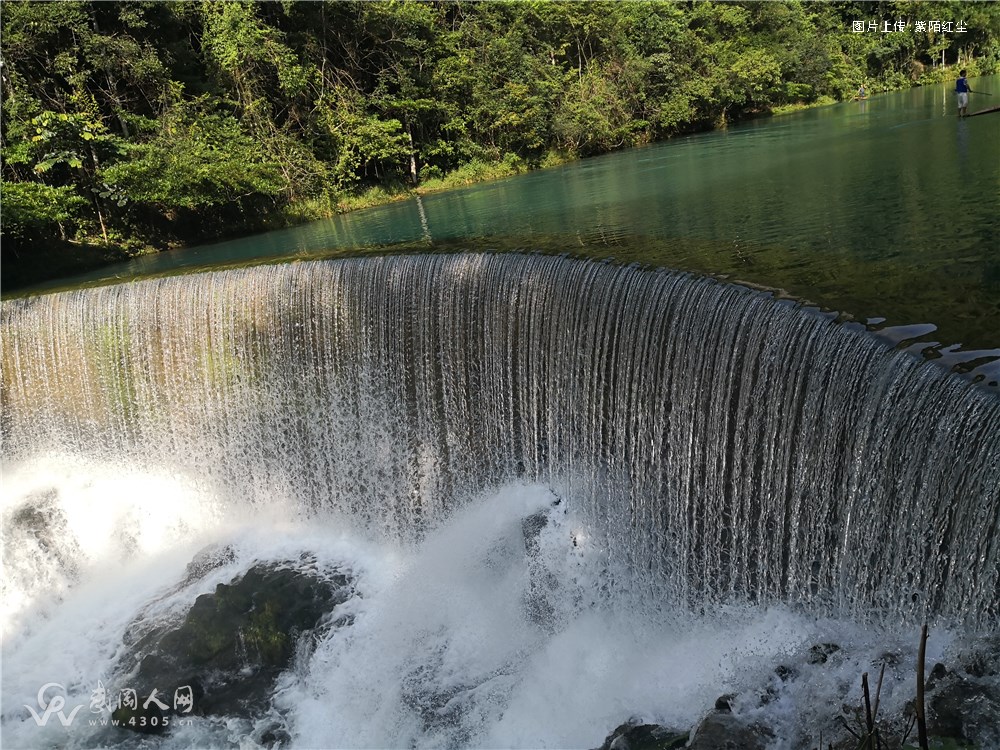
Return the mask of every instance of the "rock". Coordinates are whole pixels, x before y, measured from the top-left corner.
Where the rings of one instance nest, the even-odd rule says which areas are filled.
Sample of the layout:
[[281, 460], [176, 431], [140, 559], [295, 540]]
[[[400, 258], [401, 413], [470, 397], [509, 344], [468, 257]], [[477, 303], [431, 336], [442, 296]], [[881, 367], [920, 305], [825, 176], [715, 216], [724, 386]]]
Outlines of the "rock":
[[783, 665], [780, 665], [775, 668], [774, 672], [781, 682], [785, 682], [798, 676], [798, 671], [794, 668]]
[[983, 744], [988, 738], [985, 733], [994, 731], [996, 719], [1000, 714], [1000, 688], [995, 684], [973, 678], [965, 678], [957, 674], [951, 673], [941, 679], [927, 702], [927, 720], [928, 732], [934, 736]]
[[[774, 669], [774, 674], [778, 681], [776, 684], [773, 679], [758, 696], [758, 707], [772, 703], [780, 698], [780, 693], [779, 688], [785, 683], [798, 677], [798, 671], [794, 668], [780, 665]], [[731, 710], [731, 704], [721, 708], [718, 700], [716, 706], [716, 710]]]
[[1000, 675], [1000, 636], [987, 636], [961, 654], [961, 668], [973, 677], [980, 678]]
[[[259, 564], [228, 584], [218, 584], [214, 593], [199, 596], [180, 625], [161, 626], [146, 634], [131, 648], [133, 664], [125, 680], [135, 688], [138, 700], [132, 708], [118, 708], [114, 715], [130, 730], [163, 732], [164, 717], [180, 714], [212, 714], [251, 718], [269, 703], [274, 679], [289, 665], [302, 636], [317, 628], [326, 614], [352, 594], [347, 577], [339, 574], [327, 579], [302, 568], [310, 565], [308, 559], [289, 564]], [[151, 702], [145, 699], [155, 691], [157, 697]]]
[[633, 718], [619, 726], [609, 734], [600, 750], [674, 750], [678, 748], [684, 748], [689, 738], [689, 732], [669, 728], [655, 724], [642, 724], [637, 718]]
[[988, 635], [966, 645], [956, 656], [956, 667], [950, 668], [938, 663], [931, 669], [927, 683], [927, 713], [929, 734], [956, 743], [972, 743], [978, 747], [1000, 747], [1000, 732], [997, 721], [1000, 716], [1000, 682], [997, 678], [1000, 673], [1000, 636]]
[[258, 744], [266, 748], [275, 748], [288, 747], [292, 740], [291, 735], [281, 726], [277, 724], [271, 724], [261, 733], [258, 740]]
[[529, 581], [524, 596], [523, 607], [526, 618], [548, 632], [555, 632], [555, 609], [550, 600], [551, 594], [559, 589], [559, 582], [553, 574], [547, 570], [539, 557], [540, 545], [539, 538], [544, 528], [548, 525], [551, 508], [559, 504], [560, 500], [556, 498], [549, 509], [541, 510], [521, 520], [521, 528], [529, 576]]
[[746, 723], [728, 711], [716, 711], [709, 714], [693, 731], [687, 750], [765, 750], [769, 741], [773, 738], [773, 732], [763, 725]]
[[[159, 735], [167, 731], [169, 720], [168, 711], [160, 709], [154, 702], [144, 706], [145, 701], [139, 704], [138, 699], [134, 706], [120, 705], [111, 713], [116, 726], [125, 728], [143, 734]], [[153, 699], [160, 700], [157, 696], [153, 695]]]
[[769, 704], [776, 700], [780, 697], [779, 691], [772, 685], [766, 688], [763, 692], [759, 694], [758, 701], [758, 707], [764, 706]]
[[809, 652], [808, 663], [813, 665], [826, 663], [831, 655], [841, 650], [837, 644], [829, 643], [817, 644], [811, 647]]
[[524, 539], [526, 551], [530, 554], [537, 553], [538, 549], [538, 538], [541, 532], [547, 525], [549, 520], [547, 511], [543, 510], [535, 513], [522, 519], [522, 534]]
[[15, 528], [19, 527], [36, 538], [41, 548], [47, 551], [55, 544], [55, 536], [52, 525], [65, 525], [65, 518], [58, 510], [55, 504], [57, 494], [55, 490], [50, 490], [32, 495], [27, 503], [13, 512], [11, 520]]
[[42, 554], [50, 556], [56, 568], [62, 572], [68, 580], [76, 580], [79, 573], [78, 559], [84, 555], [70, 530], [66, 516], [57, 503], [59, 493], [54, 489], [33, 493], [25, 505], [14, 511], [11, 517], [11, 529], [34, 543]]
[[879, 658], [872, 662], [872, 666], [879, 667], [884, 664], [887, 668], [892, 667], [898, 667], [901, 663], [902, 660], [900, 655], [894, 652], [886, 651], [881, 654]]
[[925, 686], [926, 690], [930, 691], [933, 690], [937, 683], [952, 674], [942, 663], [937, 662], [931, 670], [926, 681]]
[[210, 546], [197, 553], [190, 563], [186, 566], [184, 583], [189, 584], [204, 577], [210, 572], [234, 561], [236, 557], [233, 547], [229, 545], [223, 546]]
[[714, 707], [717, 712], [730, 712], [732, 709], [732, 704], [736, 697], [735, 694], [726, 694], [717, 698]]
[[[926, 686], [927, 725], [932, 747], [959, 749], [965, 747], [1000, 748], [1000, 729], [997, 722], [1000, 710], [1000, 637], [991, 635], [966, 645], [949, 668], [938, 662], [929, 671]], [[833, 659], [841, 660], [839, 645], [831, 643], [814, 644], [800, 661], [777, 666], [765, 684], [755, 691], [720, 695], [714, 708], [691, 733], [687, 750], [762, 750], [775, 741], [775, 730], [745, 716], [744, 708], [756, 714], [758, 709], [793, 691], [798, 680], [827, 670], [822, 667], [811, 671], [803, 662], [816, 666], [826, 664]], [[844, 703], [840, 716], [812, 714], [808, 720], [824, 730], [824, 748], [828, 745], [836, 750], [857, 750], [857, 733], [864, 733], [865, 719], [863, 705]], [[910, 724], [913, 712], [913, 700], [905, 708], [892, 712], [881, 709], [877, 720], [884, 747], [900, 748], [908, 731], [912, 743], [915, 731]], [[627, 750], [638, 746], [650, 726], [634, 719], [616, 728], [607, 738], [600, 750]], [[872, 664], [886, 667], [886, 678], [892, 683], [903, 680], [912, 686], [913, 672], [898, 651], [883, 651]], [[816, 747], [816, 740], [802, 735], [794, 747]], [[852, 685], [837, 682], [845, 699]], [[814, 730], [803, 724], [805, 732]]]

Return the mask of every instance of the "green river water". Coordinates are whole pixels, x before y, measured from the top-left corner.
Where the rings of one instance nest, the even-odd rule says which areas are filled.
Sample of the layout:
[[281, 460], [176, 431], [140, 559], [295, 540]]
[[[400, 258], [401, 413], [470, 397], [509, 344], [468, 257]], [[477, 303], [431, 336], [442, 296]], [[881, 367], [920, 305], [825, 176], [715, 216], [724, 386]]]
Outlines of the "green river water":
[[[388, 251], [519, 250], [565, 253], [688, 270], [769, 288], [857, 321], [899, 343], [993, 385], [1000, 377], [1000, 113], [958, 120], [952, 84], [948, 83], [765, 119], [481, 185], [429, 195], [276, 232], [150, 256], [54, 284], [50, 288], [254, 261]], [[1000, 76], [974, 79], [970, 112], [1000, 103]]]

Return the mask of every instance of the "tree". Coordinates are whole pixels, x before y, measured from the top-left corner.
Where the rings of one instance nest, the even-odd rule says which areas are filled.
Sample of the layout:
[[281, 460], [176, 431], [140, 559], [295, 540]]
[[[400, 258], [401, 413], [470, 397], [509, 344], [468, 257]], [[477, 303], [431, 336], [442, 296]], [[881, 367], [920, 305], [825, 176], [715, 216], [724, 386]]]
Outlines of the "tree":
[[[786, 103], [848, 97], [867, 79], [889, 89], [952, 74], [931, 64], [960, 61], [979, 75], [1000, 69], [1000, 4], [933, 0], [726, 2], [461, 2], [324, 0], [317, 2], [36, 2], [9, 0], [0, 15], [4, 234], [23, 236], [35, 246], [62, 238], [105, 244], [162, 245], [164, 233], [191, 242], [308, 214], [294, 206], [334, 206], [341, 195], [465, 168], [543, 162], [550, 151], [595, 154], [761, 114]], [[908, 21], [908, 34], [853, 33], [856, 20]], [[951, 22], [953, 31], [912, 28], [917, 20]]]
[[67, 114], [44, 111], [30, 120], [35, 132], [30, 138], [30, 145], [25, 154], [39, 177], [60, 183], [72, 185], [75, 193], [89, 196], [100, 225], [104, 242], [108, 242], [104, 203], [110, 195], [100, 178], [102, 163], [122, 153], [120, 140], [109, 133], [102, 122], [80, 113]]
[[125, 150], [127, 157], [103, 169], [102, 176], [109, 190], [120, 196], [133, 208], [152, 209], [168, 220], [177, 219], [182, 209], [187, 213], [230, 206], [242, 211], [261, 202], [274, 204], [287, 188], [278, 164], [262, 153], [257, 142], [242, 130], [237, 120], [206, 95], [191, 102], [179, 102], [165, 114], [154, 137], [146, 142], [129, 144]]
[[66, 236], [65, 224], [74, 221], [87, 201], [69, 186], [57, 187], [35, 182], [11, 182], [3, 185], [1, 193], [3, 208], [3, 231], [5, 235], [24, 240], [48, 233], [55, 227], [64, 240]]

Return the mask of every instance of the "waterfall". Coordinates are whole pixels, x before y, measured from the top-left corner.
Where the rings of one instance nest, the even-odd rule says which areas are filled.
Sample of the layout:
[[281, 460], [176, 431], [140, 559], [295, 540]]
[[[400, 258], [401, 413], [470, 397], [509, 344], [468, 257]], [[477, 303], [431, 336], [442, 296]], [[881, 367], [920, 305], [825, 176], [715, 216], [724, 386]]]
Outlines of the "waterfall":
[[809, 308], [754, 290], [688, 274], [534, 255], [461, 254], [326, 260], [201, 273], [5, 301], [2, 306], [3, 459], [6, 465], [56, 452], [117, 460], [195, 478], [207, 491], [250, 514], [278, 496], [293, 498], [304, 513], [336, 514], [385, 538], [418, 538], [477, 491], [517, 478], [541, 482], [580, 506], [588, 534], [606, 558], [606, 590], [629, 606], [703, 608], [734, 602], [778, 603], [865, 620], [916, 622], [928, 616], [979, 628], [996, 625], [1000, 611], [1000, 402], [995, 395]]

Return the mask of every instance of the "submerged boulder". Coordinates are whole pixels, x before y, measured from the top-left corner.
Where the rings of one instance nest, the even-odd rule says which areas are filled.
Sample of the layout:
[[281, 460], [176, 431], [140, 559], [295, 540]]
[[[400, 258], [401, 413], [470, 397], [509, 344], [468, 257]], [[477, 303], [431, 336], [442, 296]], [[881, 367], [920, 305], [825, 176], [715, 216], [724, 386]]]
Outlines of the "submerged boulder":
[[1000, 686], [995, 679], [951, 672], [943, 670], [930, 694], [927, 707], [927, 723], [929, 733], [938, 737], [976, 744], [984, 747], [993, 746], [1000, 738], [997, 721], [1000, 716]]
[[765, 750], [774, 733], [766, 726], [744, 722], [729, 710], [715, 710], [706, 716], [694, 730], [690, 742], [686, 747], [690, 750]]
[[835, 654], [841, 650], [840, 645], [833, 643], [820, 643], [812, 646], [809, 651], [808, 659], [808, 663], [812, 665], [824, 664]]
[[[835, 643], [820, 643], [794, 658], [776, 666], [764, 683], [718, 697], [713, 708], [692, 730], [686, 745], [657, 744], [670, 735], [660, 726], [644, 724], [635, 719], [618, 726], [606, 739], [600, 750], [650, 750], [682, 746], [687, 750], [763, 750], [778, 741], [796, 747], [816, 748], [823, 737], [822, 747], [837, 750], [856, 750], [866, 731], [865, 705], [849, 692], [857, 687], [825, 672], [851, 656]], [[994, 634], [974, 640], [949, 657], [951, 667], [939, 662], [930, 669], [926, 682], [925, 708], [931, 747], [967, 748], [1000, 748], [1000, 637]], [[914, 699], [904, 704], [898, 700], [894, 710], [880, 709], [873, 718], [883, 747], [902, 748], [907, 737], [915, 744]], [[879, 667], [886, 665], [886, 679], [900, 690], [915, 689], [912, 656], [896, 651], [882, 651], [872, 664]], [[824, 704], [809, 703], [812, 693], [802, 680], [835, 680], [841, 700]]]
[[119, 725], [142, 732], [159, 733], [171, 722], [163, 720], [172, 715], [220, 715], [249, 717], [268, 705], [275, 678], [287, 668], [305, 636], [326, 624], [323, 618], [352, 595], [349, 578], [343, 574], [319, 575], [307, 558], [293, 563], [259, 563], [228, 584], [219, 584], [213, 593], [199, 595], [182, 623], [159, 627], [146, 634], [132, 648], [132, 663], [127, 679], [135, 688], [135, 700], [120, 704], [113, 714]]
[[614, 729], [605, 740], [600, 750], [673, 750], [686, 747], [689, 737], [689, 732], [670, 728], [655, 724], [646, 724], [637, 719], [633, 718]]
[[4, 529], [5, 536], [10, 535], [7, 544], [28, 544], [37, 549], [39, 555], [50, 559], [55, 570], [60, 571], [67, 581], [75, 581], [79, 574], [79, 560], [83, 557], [83, 553], [69, 527], [69, 522], [64, 511], [59, 507], [57, 489], [48, 489], [30, 495], [26, 503], [11, 514], [9, 528]]
[[547, 569], [540, 557], [540, 535], [549, 522], [549, 511], [561, 502], [557, 497], [549, 509], [542, 510], [522, 519], [521, 529], [523, 538], [529, 576], [528, 585], [524, 595], [523, 607], [526, 618], [549, 633], [553, 633], [556, 627], [555, 618], [555, 608], [550, 600], [559, 588], [559, 582], [551, 571]]

